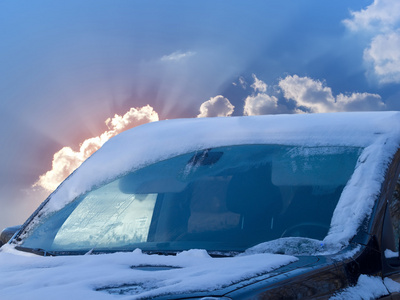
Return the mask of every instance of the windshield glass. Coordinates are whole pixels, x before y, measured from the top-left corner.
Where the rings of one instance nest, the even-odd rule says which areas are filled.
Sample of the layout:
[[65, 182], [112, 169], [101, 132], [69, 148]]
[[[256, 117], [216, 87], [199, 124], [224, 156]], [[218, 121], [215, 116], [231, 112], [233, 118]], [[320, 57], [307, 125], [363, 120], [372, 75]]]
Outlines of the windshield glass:
[[343, 189], [354, 170], [361, 148], [337, 147], [299, 147], [275, 145], [242, 145], [208, 149], [182, 155], [158, 162], [132, 172], [81, 196], [59, 211], [40, 218], [40, 222], [27, 233], [19, 246], [55, 252], [118, 251], [129, 251], [138, 248], [147, 251], [168, 252], [199, 248], [211, 251], [243, 251], [258, 244], [282, 238], [299, 237], [321, 240], [327, 235], [333, 212]]

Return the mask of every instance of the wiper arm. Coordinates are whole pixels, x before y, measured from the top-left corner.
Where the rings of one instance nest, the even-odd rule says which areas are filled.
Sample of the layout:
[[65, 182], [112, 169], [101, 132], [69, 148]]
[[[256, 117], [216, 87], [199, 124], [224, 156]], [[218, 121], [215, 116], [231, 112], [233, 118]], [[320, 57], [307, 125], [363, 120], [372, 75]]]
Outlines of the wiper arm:
[[168, 256], [173, 255], [175, 256], [176, 254], [180, 252], [181, 251], [171, 251], [155, 250], [143, 250], [142, 249], [143, 253], [149, 254], [152, 255], [150, 254], [163, 255]]
[[[207, 252], [210, 256], [214, 258], [227, 257], [232, 257], [237, 255], [241, 252], [231, 251], [227, 252], [223, 251], [207, 251]], [[149, 254], [153, 254], [169, 256], [171, 255], [174, 256], [179, 253], [186, 250], [177, 250], [173, 251], [169, 250], [170, 251], [158, 250], [143, 250], [143, 253]]]
[[242, 252], [234, 251], [208, 251], [208, 253], [211, 257], [216, 258], [228, 257], [232, 257], [236, 256]]
[[26, 252], [31, 253], [38, 255], [45, 256], [58, 256], [53, 252], [51, 252], [41, 248], [29, 248], [17, 246], [14, 248], [17, 250]]

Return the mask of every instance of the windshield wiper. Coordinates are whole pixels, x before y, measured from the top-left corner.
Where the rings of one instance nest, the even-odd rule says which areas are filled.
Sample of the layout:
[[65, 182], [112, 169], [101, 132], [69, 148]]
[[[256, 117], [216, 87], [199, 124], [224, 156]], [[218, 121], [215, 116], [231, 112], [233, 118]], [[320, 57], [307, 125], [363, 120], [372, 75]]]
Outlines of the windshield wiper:
[[[214, 258], [227, 257], [233, 257], [239, 254], [241, 252], [233, 251], [207, 251], [207, 252], [210, 256]], [[173, 251], [169, 250], [170, 251], [158, 250], [143, 250], [142, 249], [143, 253], [151, 255], [153, 254], [160, 255], [170, 256], [174, 256], [183, 251], [188, 251], [186, 250], [177, 250]]]
[[41, 248], [29, 248], [17, 246], [14, 248], [17, 250], [26, 252], [31, 253], [38, 255], [45, 256], [56, 256], [58, 255], [53, 252], [51, 252]]
[[242, 252], [236, 251], [208, 251], [208, 253], [211, 257], [215, 258], [228, 257], [232, 257], [236, 256]]
[[151, 255], [151, 254], [162, 255], [168, 256], [172, 255], [174, 256], [178, 253], [182, 251], [172, 251], [156, 250], [143, 250], [142, 249], [143, 253]]
[[[92, 249], [88, 251], [80, 251], [76, 252], [66, 251], [60, 251], [54, 252], [50, 251], [40, 248], [31, 248], [16, 246], [15, 249], [17, 250], [35, 254], [38, 255], [45, 256], [80, 255], [87, 255], [100, 254], [113, 253], [121, 251], [129, 251], [127, 250], [100, 250]], [[143, 253], [151, 255], [156, 255], [175, 256], [179, 253], [186, 250], [143, 250]], [[209, 255], [214, 258], [225, 257], [232, 257], [237, 255], [241, 252], [233, 251], [208, 251]]]

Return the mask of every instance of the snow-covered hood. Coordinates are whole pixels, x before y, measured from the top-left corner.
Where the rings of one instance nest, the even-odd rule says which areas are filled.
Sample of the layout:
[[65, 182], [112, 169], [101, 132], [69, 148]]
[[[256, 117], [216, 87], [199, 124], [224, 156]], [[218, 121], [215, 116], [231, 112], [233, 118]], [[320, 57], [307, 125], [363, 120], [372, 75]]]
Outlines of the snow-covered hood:
[[138, 249], [133, 252], [96, 255], [47, 257], [43, 257], [31, 255], [22, 255], [7, 244], [0, 254], [0, 282], [1, 298], [10, 300], [33, 299], [76, 299], [128, 299], [151, 298], [163, 295], [175, 295], [220, 289], [247, 279], [269, 272], [287, 264], [298, 261], [296, 257], [292, 256], [272, 254], [256, 254], [233, 257], [211, 258], [205, 250], [190, 250], [179, 253], [175, 256], [153, 255], [144, 254]]

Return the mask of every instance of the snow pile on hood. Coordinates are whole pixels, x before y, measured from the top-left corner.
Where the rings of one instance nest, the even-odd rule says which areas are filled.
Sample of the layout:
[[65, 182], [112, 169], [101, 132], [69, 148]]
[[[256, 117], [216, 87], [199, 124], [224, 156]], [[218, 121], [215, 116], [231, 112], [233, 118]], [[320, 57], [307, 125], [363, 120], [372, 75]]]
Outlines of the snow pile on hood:
[[400, 145], [400, 112], [370, 112], [368, 113], [343, 113], [321, 114], [287, 115], [216, 118], [182, 119], [156, 122], [140, 126], [122, 133], [110, 140], [69, 177], [51, 196], [42, 212], [46, 213], [59, 210], [78, 196], [107, 181], [149, 164], [181, 154], [203, 149], [223, 146], [245, 144], [275, 144], [299, 146], [348, 146], [365, 148], [358, 161], [355, 172], [343, 192], [333, 216], [330, 231], [324, 242], [333, 245], [338, 249], [347, 245], [349, 241], [356, 233], [357, 229], [366, 216], [370, 214], [380, 189], [388, 164]]
[[[175, 256], [150, 255], [144, 254], [138, 249], [133, 252], [96, 255], [52, 257], [26, 256], [16, 255], [8, 244], [0, 256], [0, 294], [2, 299], [57, 299], [61, 300], [98, 299], [117, 299], [109, 291], [114, 287], [120, 294], [118, 299], [135, 299], [144, 297], [149, 298], [167, 294], [189, 293], [199, 291], [211, 291], [267, 272], [297, 260], [296, 257], [270, 254], [259, 254], [237, 257], [211, 258], [205, 250], [193, 250], [185, 251]], [[154, 271], [144, 270], [143, 266], [160, 266], [159, 270]]]

